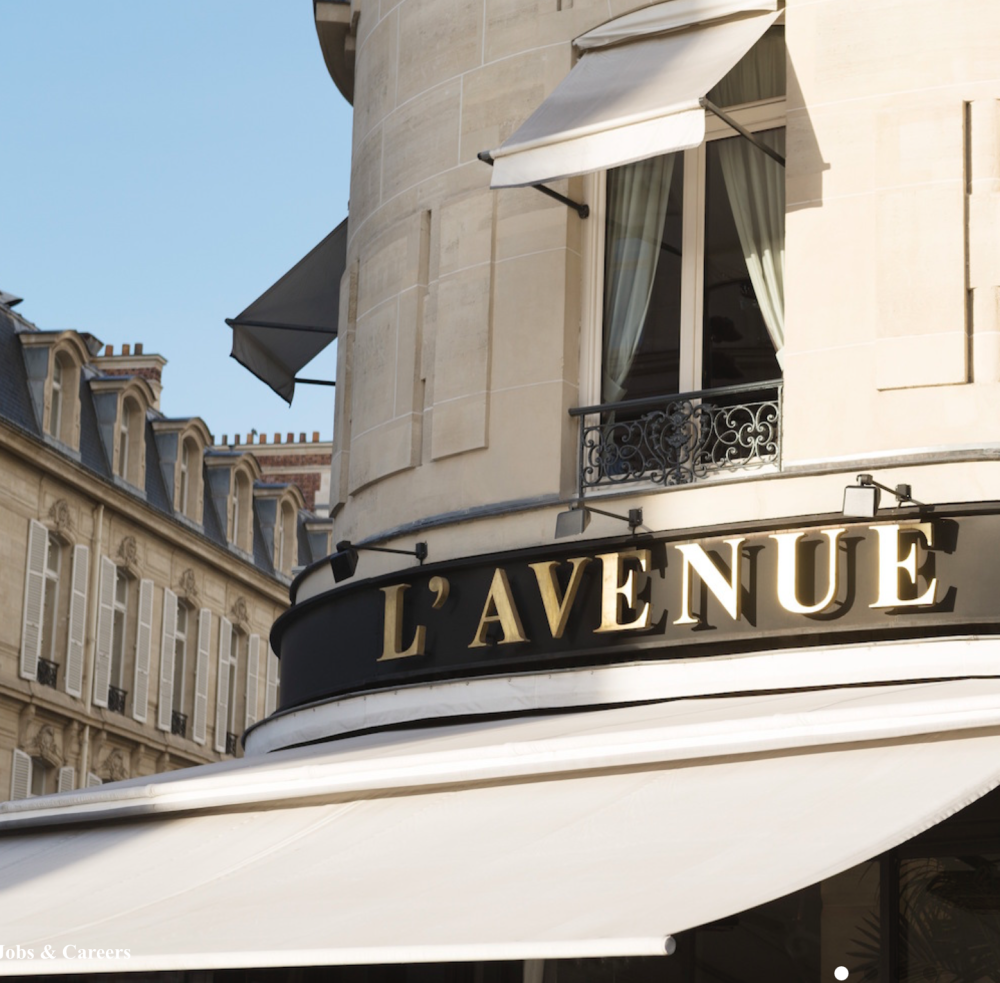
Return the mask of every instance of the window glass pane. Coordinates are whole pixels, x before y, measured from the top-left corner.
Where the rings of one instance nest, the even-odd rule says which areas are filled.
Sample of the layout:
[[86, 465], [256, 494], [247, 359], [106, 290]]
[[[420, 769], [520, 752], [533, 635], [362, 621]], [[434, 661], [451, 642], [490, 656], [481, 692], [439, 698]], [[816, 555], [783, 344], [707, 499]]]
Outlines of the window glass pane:
[[47, 565], [48, 570], [58, 576], [60, 566], [61, 550], [59, 540], [50, 534], [48, 542]]
[[32, 761], [31, 790], [31, 795], [35, 796], [47, 794], [50, 791], [47, 780], [49, 769], [48, 763], [42, 758], [33, 756]]
[[707, 99], [721, 107], [783, 97], [786, 92], [786, 69], [784, 27], [771, 28], [740, 62], [709, 92]]
[[[707, 145], [702, 388], [744, 384], [781, 378], [771, 334], [783, 335], [784, 173], [779, 164], [741, 137], [712, 141]], [[784, 128], [756, 134], [782, 154], [784, 150]]]
[[901, 861], [899, 896], [900, 940], [900, 983], [932, 980], [936, 983], [958, 983], [1000, 980], [1000, 853], [980, 853], [971, 848], [968, 855], [912, 858]]
[[58, 580], [48, 576], [45, 581], [44, 596], [43, 633], [41, 652], [41, 657], [55, 662], [54, 655], [57, 626], [58, 594]]
[[608, 202], [605, 244], [605, 279], [602, 401], [613, 402], [679, 391], [683, 154], [674, 154], [617, 168], [608, 172]]

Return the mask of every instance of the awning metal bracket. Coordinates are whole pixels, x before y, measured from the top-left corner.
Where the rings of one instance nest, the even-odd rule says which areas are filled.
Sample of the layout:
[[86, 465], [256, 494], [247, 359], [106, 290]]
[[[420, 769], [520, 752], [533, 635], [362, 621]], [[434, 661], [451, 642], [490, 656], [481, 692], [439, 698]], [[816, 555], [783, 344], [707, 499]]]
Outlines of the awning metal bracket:
[[293, 382], [296, 384], [302, 384], [326, 386], [336, 386], [336, 382], [331, 380], [323, 380], [298, 377], [294, 377]]
[[732, 128], [741, 136], [746, 139], [758, 149], [773, 159], [784, 168], [786, 164], [785, 158], [772, 148], [763, 143], [760, 139], [705, 97], [698, 100], [704, 109], [711, 112]]
[[[569, 198], [541, 184], [534, 184], [530, 186], [576, 211], [581, 219], [586, 219], [590, 213], [589, 205], [576, 202]], [[477, 154], [478, 159], [492, 167], [494, 165], [494, 161], [489, 151], [483, 151]]]

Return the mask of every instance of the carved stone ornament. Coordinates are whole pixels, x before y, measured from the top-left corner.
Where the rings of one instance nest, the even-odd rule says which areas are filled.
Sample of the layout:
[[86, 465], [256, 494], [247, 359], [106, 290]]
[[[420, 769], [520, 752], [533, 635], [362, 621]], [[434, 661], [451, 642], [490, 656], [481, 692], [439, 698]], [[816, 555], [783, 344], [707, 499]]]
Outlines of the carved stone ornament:
[[103, 767], [103, 776], [106, 780], [113, 781], [126, 780], [129, 776], [129, 768], [124, 753], [119, 749], [113, 749], [105, 759]]
[[53, 766], [61, 766], [63, 762], [63, 756], [57, 743], [53, 727], [45, 723], [36, 732], [32, 740], [25, 749], [30, 756], [41, 758]]
[[70, 509], [68, 503], [65, 498], [60, 498], [53, 503], [49, 510], [48, 515], [56, 532], [67, 533], [73, 531], [73, 521]]
[[179, 582], [179, 593], [191, 601], [197, 601], [199, 593], [194, 572], [192, 568], [187, 568], [182, 572]]
[[139, 559], [137, 539], [132, 535], [128, 535], [122, 538], [117, 551], [117, 557], [127, 568], [134, 570], [138, 567]]
[[231, 615], [234, 623], [243, 626], [249, 624], [249, 614], [247, 604], [244, 596], [240, 595], [236, 599], [231, 609]]

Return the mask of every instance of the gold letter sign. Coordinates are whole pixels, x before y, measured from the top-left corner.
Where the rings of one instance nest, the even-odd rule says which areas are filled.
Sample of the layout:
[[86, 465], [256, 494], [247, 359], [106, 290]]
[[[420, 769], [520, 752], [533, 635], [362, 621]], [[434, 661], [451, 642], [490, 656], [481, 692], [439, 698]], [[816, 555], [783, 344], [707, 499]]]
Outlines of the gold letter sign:
[[923, 595], [907, 600], [899, 599], [899, 571], [904, 571], [914, 585], [917, 580], [917, 544], [913, 543], [905, 559], [899, 560], [899, 539], [901, 530], [914, 531], [921, 534], [929, 547], [933, 547], [933, 527], [931, 523], [922, 522], [904, 525], [890, 524], [870, 527], [879, 535], [879, 593], [877, 601], [869, 606], [873, 608], [927, 605], [934, 604], [937, 584], [936, 578], [932, 579], [927, 590]]
[[409, 588], [409, 584], [399, 584], [381, 589], [385, 596], [384, 611], [384, 625], [383, 652], [378, 661], [382, 661], [423, 655], [425, 650], [426, 628], [422, 625], [417, 625], [413, 641], [406, 651], [402, 650], [403, 614], [403, 604], [402, 595]]
[[620, 610], [620, 599], [624, 599], [625, 607], [631, 609], [635, 607], [637, 593], [635, 571], [630, 569], [623, 585], [621, 583], [621, 574], [626, 563], [631, 562], [638, 563], [640, 570], [646, 573], [651, 561], [651, 550], [641, 549], [615, 553], [601, 554], [597, 557], [603, 564], [601, 623], [596, 632], [610, 632], [648, 628], [650, 615], [648, 602], [643, 604], [634, 620], [623, 623], [619, 620]]
[[502, 568], [496, 568], [480, 620], [473, 641], [468, 647], [483, 647], [489, 644], [486, 639], [487, 627], [492, 623], [499, 623], [503, 633], [503, 638], [499, 640], [499, 644], [508, 644], [527, 641], [521, 621], [513, 599], [507, 574]]
[[572, 570], [569, 582], [564, 596], [560, 597], [560, 590], [555, 571], [560, 564], [556, 561], [550, 561], [535, 563], [529, 565], [535, 574], [553, 639], [559, 639], [563, 637], [572, 607], [581, 583], [584, 569], [590, 561], [589, 557], [571, 558]]

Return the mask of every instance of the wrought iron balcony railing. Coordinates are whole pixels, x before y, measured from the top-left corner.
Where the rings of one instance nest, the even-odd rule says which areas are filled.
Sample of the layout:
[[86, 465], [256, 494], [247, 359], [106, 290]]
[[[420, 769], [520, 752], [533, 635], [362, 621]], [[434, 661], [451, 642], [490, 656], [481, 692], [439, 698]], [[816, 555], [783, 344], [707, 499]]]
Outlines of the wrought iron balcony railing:
[[176, 710], [173, 709], [171, 719], [171, 733], [176, 736], [186, 737], [188, 716]]
[[109, 687], [108, 702], [108, 709], [114, 712], [124, 715], [127, 695], [127, 691], [112, 686]]
[[43, 658], [39, 658], [37, 668], [37, 681], [41, 684], [53, 688], [57, 688], [58, 664], [49, 660]]
[[226, 738], [226, 754], [232, 755], [236, 755], [238, 747], [238, 735], [227, 731]]
[[688, 484], [717, 474], [780, 464], [781, 434], [781, 380], [570, 409], [570, 415], [580, 418], [580, 489], [643, 481], [667, 487]]

